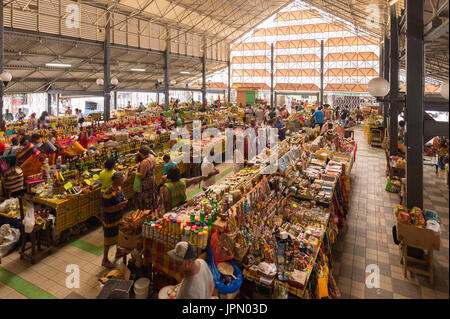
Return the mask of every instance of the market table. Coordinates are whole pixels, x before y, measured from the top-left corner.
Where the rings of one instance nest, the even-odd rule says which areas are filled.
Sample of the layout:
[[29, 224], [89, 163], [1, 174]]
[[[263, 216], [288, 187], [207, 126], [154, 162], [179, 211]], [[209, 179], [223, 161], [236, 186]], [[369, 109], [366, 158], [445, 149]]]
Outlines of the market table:
[[170, 247], [165, 243], [160, 242], [146, 238], [145, 237], [143, 241], [144, 247], [144, 265], [148, 266], [148, 265], [152, 264], [153, 269], [156, 269], [162, 272], [168, 276], [175, 279], [179, 284], [183, 278], [183, 275], [179, 272], [176, 271], [175, 261], [171, 259], [167, 253], [170, 250], [174, 247]]

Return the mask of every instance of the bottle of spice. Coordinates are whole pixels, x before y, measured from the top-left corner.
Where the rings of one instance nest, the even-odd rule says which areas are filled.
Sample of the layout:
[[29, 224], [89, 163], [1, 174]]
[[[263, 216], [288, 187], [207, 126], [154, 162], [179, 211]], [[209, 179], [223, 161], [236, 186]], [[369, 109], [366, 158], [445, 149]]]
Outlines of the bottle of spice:
[[202, 231], [199, 232], [198, 230], [198, 245], [196, 245], [200, 248], [203, 248], [203, 242], [204, 238], [203, 233]]

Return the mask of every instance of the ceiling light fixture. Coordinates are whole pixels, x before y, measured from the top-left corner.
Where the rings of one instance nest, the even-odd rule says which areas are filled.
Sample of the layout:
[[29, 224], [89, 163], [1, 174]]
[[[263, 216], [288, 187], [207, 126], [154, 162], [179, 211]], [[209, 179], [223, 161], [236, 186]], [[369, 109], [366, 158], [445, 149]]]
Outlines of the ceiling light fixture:
[[71, 64], [55, 63], [46, 63], [46, 66], [51, 67], [58, 67], [67, 68], [72, 66]]
[[181, 71], [180, 74], [190, 74], [190, 72], [188, 71]]
[[132, 68], [131, 71], [141, 72], [145, 72], [146, 70], [147, 69], [136, 68]]

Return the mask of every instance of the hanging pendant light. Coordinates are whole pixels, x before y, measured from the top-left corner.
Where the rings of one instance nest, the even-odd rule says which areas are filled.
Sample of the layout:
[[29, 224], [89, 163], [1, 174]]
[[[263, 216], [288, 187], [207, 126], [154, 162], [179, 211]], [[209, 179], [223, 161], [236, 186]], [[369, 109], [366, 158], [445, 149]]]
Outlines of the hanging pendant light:
[[104, 80], [100, 78], [96, 80], [96, 84], [100, 86], [103, 85], [104, 85]]
[[388, 94], [390, 90], [390, 85], [389, 83], [386, 79], [379, 77], [370, 80], [368, 84], [368, 93], [375, 97], [383, 97], [387, 95]]

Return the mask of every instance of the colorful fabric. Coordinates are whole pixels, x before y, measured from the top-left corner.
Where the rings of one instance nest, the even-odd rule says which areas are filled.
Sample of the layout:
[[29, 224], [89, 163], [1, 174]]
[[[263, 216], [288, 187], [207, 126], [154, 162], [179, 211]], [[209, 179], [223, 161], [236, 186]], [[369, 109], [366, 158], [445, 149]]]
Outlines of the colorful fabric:
[[40, 152], [32, 143], [30, 143], [22, 149], [16, 156], [17, 160], [17, 164], [20, 165], [24, 163], [30, 156], [34, 154], [34, 155], [39, 156]]
[[[113, 212], [103, 212], [102, 216], [104, 232], [104, 245], [108, 246], [116, 244], [118, 240], [119, 224], [122, 218], [123, 212], [121, 209]], [[117, 190], [110, 186], [102, 195], [102, 207], [106, 208], [114, 206], [124, 201], [125, 197], [123, 191], [120, 187]]]
[[146, 170], [145, 176], [141, 178], [142, 192], [138, 194], [138, 204], [140, 209], [147, 210], [156, 210], [158, 202], [157, 193], [156, 181], [155, 174], [155, 161], [154, 157], [150, 155], [148, 158], [141, 162], [139, 169], [140, 172], [142, 169]]
[[170, 192], [171, 208], [177, 207], [185, 201], [186, 201], [186, 188], [185, 179], [180, 179], [179, 181], [175, 182], [168, 182], [164, 184], [169, 190]]
[[174, 260], [166, 253], [173, 248], [164, 243], [155, 241], [148, 239], [144, 239], [144, 264], [147, 265], [152, 264], [152, 267], [177, 280], [178, 283], [182, 281], [184, 275], [176, 270], [176, 265]]

